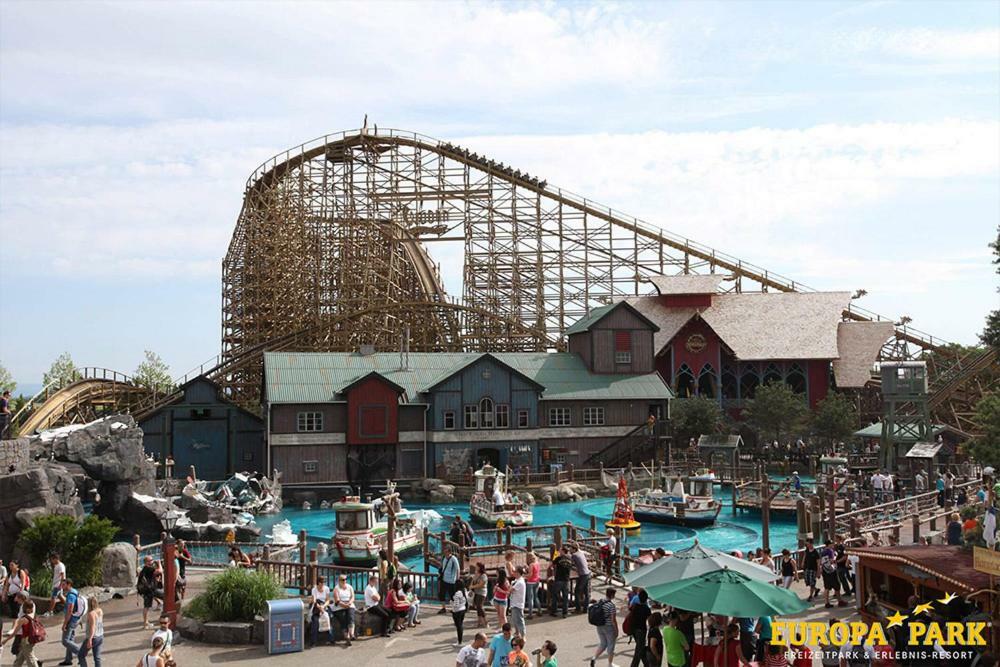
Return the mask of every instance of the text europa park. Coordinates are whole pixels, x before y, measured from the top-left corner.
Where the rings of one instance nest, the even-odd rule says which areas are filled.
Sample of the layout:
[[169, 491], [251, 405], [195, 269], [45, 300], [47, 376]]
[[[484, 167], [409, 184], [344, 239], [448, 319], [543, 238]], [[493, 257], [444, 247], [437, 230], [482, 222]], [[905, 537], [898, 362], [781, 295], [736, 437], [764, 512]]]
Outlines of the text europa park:
[[[907, 625], [909, 634], [908, 645], [932, 646], [936, 643], [942, 646], [957, 646], [970, 647], [986, 645], [985, 633], [988, 623], [984, 621], [970, 622], [944, 622], [915, 620], [920, 616], [930, 613], [934, 603], [929, 602], [917, 605], [908, 616], [897, 611], [886, 618], [887, 624], [884, 628], [882, 623], [868, 623], [861, 621], [832, 623], [793, 621], [774, 621], [772, 643], [784, 645], [839, 646], [864, 644], [873, 645], [887, 644], [886, 630], [896, 627], [902, 627], [905, 620], [911, 619]], [[947, 605], [956, 596], [949, 594], [937, 602]]]

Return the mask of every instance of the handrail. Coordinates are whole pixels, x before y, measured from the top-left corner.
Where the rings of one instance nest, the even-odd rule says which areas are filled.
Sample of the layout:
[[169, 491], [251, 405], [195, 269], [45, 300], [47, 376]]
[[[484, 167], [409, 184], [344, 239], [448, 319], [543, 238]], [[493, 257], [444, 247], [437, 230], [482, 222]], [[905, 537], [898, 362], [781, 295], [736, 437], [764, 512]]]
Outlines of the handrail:
[[[920, 508], [922, 501], [932, 501], [936, 504], [938, 497], [938, 490], [932, 490], [924, 493], [863, 508], [840, 514], [835, 518], [838, 526], [849, 526], [853, 520], [858, 520], [870, 516], [880, 515], [884, 516], [892, 512], [899, 511], [903, 514], [910, 506]], [[971, 488], [982, 484], [982, 478], [955, 484], [953, 490], [964, 488]]]

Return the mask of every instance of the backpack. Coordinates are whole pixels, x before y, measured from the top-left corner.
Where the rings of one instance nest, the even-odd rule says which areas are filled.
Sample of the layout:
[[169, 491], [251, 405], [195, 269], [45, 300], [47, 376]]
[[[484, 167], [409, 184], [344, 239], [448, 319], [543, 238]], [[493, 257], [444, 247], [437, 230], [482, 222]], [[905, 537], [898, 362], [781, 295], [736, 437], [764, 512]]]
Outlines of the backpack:
[[38, 644], [46, 639], [46, 632], [44, 627], [40, 621], [35, 617], [31, 617], [24, 627], [24, 635], [28, 642], [32, 645]]
[[631, 608], [630, 608], [622, 623], [622, 630], [623, 634], [630, 635], [632, 634], [633, 616], [633, 612]]
[[595, 626], [605, 626], [607, 619], [607, 613], [602, 602], [597, 602], [588, 606], [587, 615], [589, 624]]

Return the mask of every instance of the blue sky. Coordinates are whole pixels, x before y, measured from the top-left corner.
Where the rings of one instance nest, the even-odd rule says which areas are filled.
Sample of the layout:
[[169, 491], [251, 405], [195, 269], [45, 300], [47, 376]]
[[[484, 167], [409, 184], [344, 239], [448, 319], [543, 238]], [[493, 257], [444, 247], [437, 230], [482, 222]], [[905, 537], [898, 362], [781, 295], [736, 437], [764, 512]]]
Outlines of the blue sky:
[[[987, 245], [1000, 221], [1000, 3], [562, 3], [72, 3], [7, 1], [0, 7], [0, 360], [23, 386], [36, 383], [54, 357], [69, 350], [78, 364], [132, 371], [147, 348], [159, 352], [177, 376], [219, 352], [220, 267], [249, 173], [269, 156], [322, 134], [359, 126], [364, 113], [381, 126], [407, 129], [460, 143], [652, 223], [822, 289], [868, 289], [862, 306], [890, 316], [909, 315], [916, 327], [946, 339], [970, 344], [998, 298]], [[461, 267], [452, 267], [445, 279], [457, 293]]]

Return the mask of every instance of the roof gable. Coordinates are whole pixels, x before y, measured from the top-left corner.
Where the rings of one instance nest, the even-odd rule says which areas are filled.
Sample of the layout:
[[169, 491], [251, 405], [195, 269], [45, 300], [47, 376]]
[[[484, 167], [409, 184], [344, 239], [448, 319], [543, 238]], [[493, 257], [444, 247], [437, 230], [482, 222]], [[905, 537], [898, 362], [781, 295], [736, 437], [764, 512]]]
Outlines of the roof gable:
[[455, 367], [449, 369], [435, 379], [427, 386], [421, 390], [421, 393], [429, 392], [452, 377], [468, 368], [488, 359], [507, 369], [513, 375], [517, 376], [528, 383], [536, 387], [540, 392], [545, 390], [545, 386], [515, 367], [499, 358], [491, 353], [483, 353], [472, 357]]
[[593, 309], [583, 318], [572, 324], [566, 329], [565, 334], [570, 335], [583, 332], [588, 331], [596, 324], [612, 312], [621, 307], [626, 309], [651, 328], [653, 332], [659, 331], [659, 326], [648, 317], [633, 306], [626, 299], [615, 303], [602, 306]]
[[381, 373], [374, 370], [366, 374], [361, 375], [337, 390], [337, 393], [345, 394], [356, 386], [369, 379], [373, 378], [387, 385], [395, 390], [397, 394], [406, 394], [406, 389], [398, 384], [389, 379]]

